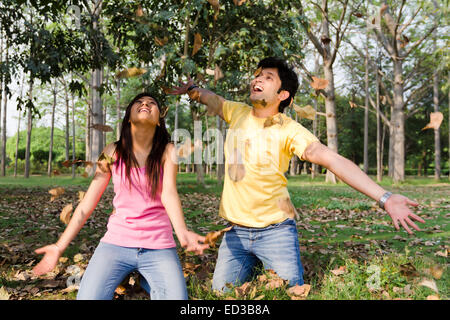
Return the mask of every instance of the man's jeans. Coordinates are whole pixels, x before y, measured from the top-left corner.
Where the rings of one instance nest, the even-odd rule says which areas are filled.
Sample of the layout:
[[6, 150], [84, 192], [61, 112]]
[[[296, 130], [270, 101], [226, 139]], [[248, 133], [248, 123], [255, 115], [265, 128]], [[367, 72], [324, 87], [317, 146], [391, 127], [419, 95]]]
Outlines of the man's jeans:
[[251, 228], [240, 226], [234, 226], [230, 231], [226, 232], [219, 248], [218, 258], [214, 273], [212, 289], [226, 292], [227, 289], [225, 285], [229, 283], [236, 285], [242, 284], [251, 278], [253, 269], [259, 259], [262, 262], [265, 269], [272, 269], [277, 273], [279, 277], [289, 281], [289, 286], [303, 285], [303, 267], [301, 263], [298, 237], [296, 225], [294, 219], [288, 219], [280, 223], [270, 225], [264, 228]]
[[148, 249], [123, 247], [111, 244], [100, 242], [94, 253], [82, 278], [79, 291], [77, 297], [80, 300], [111, 300], [117, 287], [128, 274], [134, 271], [138, 271], [151, 287], [151, 300], [157, 300], [167, 299], [176, 300], [187, 300], [187, 289], [180, 262], [175, 248], [161, 249]]

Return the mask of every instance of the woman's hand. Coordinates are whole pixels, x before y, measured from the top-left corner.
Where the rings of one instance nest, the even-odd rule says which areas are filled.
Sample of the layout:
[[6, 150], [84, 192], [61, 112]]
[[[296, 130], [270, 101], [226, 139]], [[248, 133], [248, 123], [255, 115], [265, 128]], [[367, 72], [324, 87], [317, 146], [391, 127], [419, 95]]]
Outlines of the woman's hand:
[[37, 276], [50, 272], [55, 268], [62, 253], [59, 247], [55, 244], [51, 244], [40, 248], [35, 250], [35, 253], [40, 254], [44, 254], [44, 256], [40, 262], [32, 269], [33, 273]]
[[384, 206], [386, 211], [389, 215], [393, 221], [396, 230], [400, 230], [399, 223], [409, 234], [413, 233], [408, 226], [408, 225], [418, 231], [421, 231], [419, 227], [411, 220], [413, 219], [424, 224], [425, 222], [423, 219], [413, 213], [409, 207], [410, 206], [416, 207], [419, 205], [417, 202], [413, 201], [406, 197], [399, 194], [394, 194], [389, 197]]
[[[188, 230], [187, 230], [178, 235], [177, 236], [181, 246], [186, 249], [187, 252], [191, 251], [195, 253], [196, 254], [203, 254], [204, 250], [209, 248], [209, 244], [204, 244], [205, 240], [205, 237]], [[203, 243], [198, 243], [201, 242]]]

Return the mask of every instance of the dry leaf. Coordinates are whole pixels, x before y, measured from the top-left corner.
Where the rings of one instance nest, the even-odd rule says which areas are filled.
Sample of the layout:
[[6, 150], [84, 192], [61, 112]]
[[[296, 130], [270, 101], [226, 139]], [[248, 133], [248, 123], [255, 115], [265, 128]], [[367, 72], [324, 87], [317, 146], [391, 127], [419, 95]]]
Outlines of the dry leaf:
[[238, 6], [242, 5], [245, 1], [246, 0], [233, 0], [234, 4], [237, 6]]
[[52, 189], [47, 192], [51, 194], [51, 202], [58, 198], [61, 195], [65, 193], [65, 189], [61, 187], [57, 187], [57, 188]]
[[292, 300], [305, 299], [308, 295], [311, 289], [311, 285], [307, 284], [303, 284], [305, 285], [296, 285], [290, 288], [286, 291], [289, 296], [290, 296]]
[[351, 101], [349, 101], [350, 106], [353, 110], [353, 108], [357, 108], [359, 106], [357, 104]]
[[431, 289], [437, 293], [438, 293], [438, 289], [435, 281], [434, 280], [424, 279], [417, 285], [427, 287]]
[[10, 295], [3, 285], [1, 288], [0, 286], [0, 300], [9, 300], [10, 296]]
[[146, 69], [134, 67], [132, 67], [125, 70], [116, 73], [116, 78], [127, 78], [139, 76], [146, 73], [147, 71]]
[[312, 76], [313, 81], [310, 84], [313, 89], [318, 90], [324, 89], [326, 88], [328, 84], [328, 80], [315, 77], [316, 76]]
[[110, 126], [101, 124], [95, 124], [91, 125], [91, 128], [104, 132], [112, 132], [113, 130]]
[[259, 67], [254, 73], [253, 75], [255, 78], [261, 73], [262, 69], [262, 67]]
[[387, 10], [388, 6], [386, 3], [382, 3], [384, 4], [380, 7], [380, 16], [383, 16], [384, 12]]
[[438, 280], [442, 277], [444, 270], [442, 267], [438, 266], [434, 266], [430, 268], [431, 275], [432, 275], [434, 279]]
[[215, 73], [216, 72], [212, 69], [207, 68], [206, 70], [206, 74], [211, 75], [213, 76]]
[[426, 129], [435, 129], [437, 130], [440, 126], [442, 122], [443, 118], [443, 114], [440, 112], [433, 112], [431, 113], [430, 114], [430, 121], [422, 130], [422, 131]]
[[67, 168], [71, 166], [72, 165], [72, 161], [68, 160], [63, 161], [65, 162], [61, 162], [62, 165]]
[[426, 300], [440, 300], [440, 297], [436, 295], [431, 295], [427, 296]]
[[209, 244], [211, 248], [212, 247], [215, 247], [215, 244], [219, 237], [226, 232], [230, 230], [231, 230], [232, 227], [228, 227], [223, 229], [222, 230], [210, 232], [205, 236], [205, 244]]
[[194, 37], [194, 43], [193, 47], [192, 56], [193, 56], [198, 52], [202, 45], [202, 38], [200, 34], [198, 33], [196, 33]]
[[163, 46], [167, 44], [168, 42], [168, 37], [166, 36], [165, 35], [163, 39], [162, 37], [162, 39], [156, 36], [155, 35], [154, 39], [156, 43], [160, 46]]
[[85, 191], [78, 191], [78, 197], [80, 202], [82, 201], [86, 193]]
[[346, 266], [341, 266], [337, 269], [331, 270], [331, 274], [332, 273], [337, 276], [344, 274], [348, 271], [346, 271]]
[[293, 107], [295, 111], [300, 118], [304, 118], [306, 119], [313, 120], [315, 119], [316, 111], [312, 106], [308, 105], [307, 105], [304, 107], [300, 107], [295, 104], [293, 104]]
[[278, 124], [281, 126], [282, 126], [284, 122], [282, 117], [279, 113], [278, 115], [272, 116], [267, 118], [265, 121], [263, 126], [264, 128], [269, 127], [273, 125]]
[[120, 285], [115, 289], [115, 293], [119, 295], [124, 295], [126, 292], [126, 288], [124, 286]]
[[435, 255], [438, 256], [444, 257], [447, 258], [448, 256], [448, 251], [446, 248], [445, 250], [436, 252]]
[[213, 8], [215, 14], [214, 15], [214, 20], [216, 20], [219, 13], [220, 5], [219, 1], [217, 0], [208, 0], [208, 1], [211, 5]]
[[78, 263], [84, 260], [84, 255], [80, 253], [76, 254], [73, 258], [74, 262], [77, 263]]
[[55, 169], [54, 171], [53, 169], [53, 175], [56, 175], [57, 176], [61, 174], [59, 170]]
[[219, 66], [216, 64], [214, 72], [214, 85], [216, 85], [217, 81], [224, 77], [223, 73]]
[[138, 17], [142, 17], [144, 14], [143, 10], [141, 5], [138, 5], [138, 7], [135, 13], [136, 16]]
[[72, 210], [73, 212], [73, 208], [72, 204], [69, 204], [64, 207], [60, 214], [60, 219], [63, 223], [67, 225], [69, 223], [71, 216]]
[[286, 284], [286, 280], [283, 279], [278, 277], [278, 278], [269, 279], [265, 287], [267, 290], [271, 290], [282, 287], [283, 286]]
[[247, 282], [245, 283], [239, 287], [236, 287], [235, 290], [236, 296], [237, 298], [242, 297], [246, 295], [250, 292], [251, 284], [250, 282]]

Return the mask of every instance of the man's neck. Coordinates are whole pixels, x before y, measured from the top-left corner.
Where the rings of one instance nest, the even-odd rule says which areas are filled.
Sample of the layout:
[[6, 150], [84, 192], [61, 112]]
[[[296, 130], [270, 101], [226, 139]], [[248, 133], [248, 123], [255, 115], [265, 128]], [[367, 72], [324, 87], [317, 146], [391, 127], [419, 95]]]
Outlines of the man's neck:
[[260, 118], [267, 118], [277, 114], [279, 111], [277, 106], [262, 108], [253, 106], [252, 113], [255, 117]]

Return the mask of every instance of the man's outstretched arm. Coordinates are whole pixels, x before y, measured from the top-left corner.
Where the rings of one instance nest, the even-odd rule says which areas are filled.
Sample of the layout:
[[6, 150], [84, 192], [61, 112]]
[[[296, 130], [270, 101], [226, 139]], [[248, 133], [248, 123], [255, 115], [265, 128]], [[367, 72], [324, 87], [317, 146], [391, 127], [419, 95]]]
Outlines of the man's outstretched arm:
[[207, 89], [200, 88], [194, 84], [193, 80], [190, 78], [188, 82], [183, 84], [179, 87], [174, 87], [170, 93], [170, 94], [179, 95], [187, 93], [191, 99], [206, 105], [208, 114], [209, 116], [213, 116], [217, 115], [223, 119], [224, 119], [223, 110], [223, 104], [225, 100], [224, 98]]
[[[387, 191], [377, 184], [369, 177], [354, 163], [338, 154], [319, 142], [312, 142], [305, 150], [303, 154], [303, 159], [322, 166], [334, 173], [338, 178], [356, 190], [364, 194], [378, 202]], [[416, 230], [421, 232], [420, 228], [411, 220], [413, 219], [422, 223], [426, 223], [423, 219], [413, 213], [408, 206], [418, 206], [417, 202], [413, 201], [406, 197], [399, 194], [393, 194], [387, 200], [383, 206], [393, 221], [395, 228], [399, 231], [399, 223], [410, 235], [412, 232], [408, 226], [410, 226]]]

